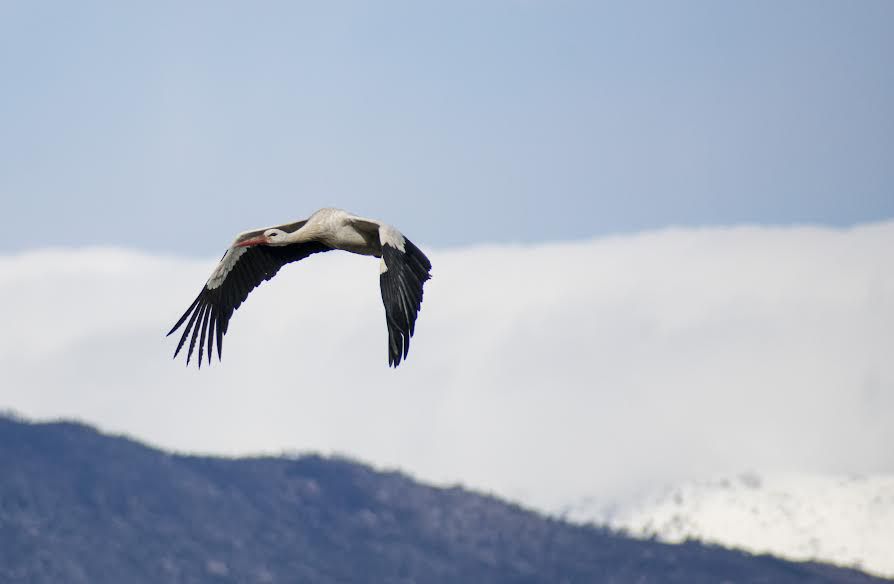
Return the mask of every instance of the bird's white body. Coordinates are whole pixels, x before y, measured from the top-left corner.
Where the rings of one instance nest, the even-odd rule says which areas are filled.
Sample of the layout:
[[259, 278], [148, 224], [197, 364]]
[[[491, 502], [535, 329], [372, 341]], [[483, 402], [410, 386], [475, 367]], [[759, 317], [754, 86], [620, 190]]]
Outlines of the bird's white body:
[[397, 366], [406, 355], [422, 300], [422, 286], [430, 277], [431, 264], [424, 254], [395, 228], [382, 222], [357, 216], [337, 208], [322, 208], [307, 219], [268, 228], [246, 231], [239, 234], [212, 273], [199, 296], [170, 332], [174, 331], [190, 318], [175, 354], [180, 350], [192, 329], [192, 338], [187, 356], [188, 363], [200, 329], [199, 360], [200, 367], [206, 334], [209, 363], [215, 334], [220, 358], [222, 339], [233, 311], [240, 306], [251, 290], [265, 280], [269, 280], [286, 263], [300, 260], [309, 255], [334, 249], [381, 258], [379, 273], [389, 335], [389, 365]]
[[352, 215], [343, 210], [335, 208], [323, 208], [311, 215], [303, 226], [293, 233], [286, 236], [286, 243], [297, 243], [311, 241], [319, 241], [334, 248], [363, 255], [381, 256], [381, 244], [378, 237], [373, 237], [369, 229], [362, 231], [357, 225], [364, 223], [377, 229], [381, 228], [381, 223]]

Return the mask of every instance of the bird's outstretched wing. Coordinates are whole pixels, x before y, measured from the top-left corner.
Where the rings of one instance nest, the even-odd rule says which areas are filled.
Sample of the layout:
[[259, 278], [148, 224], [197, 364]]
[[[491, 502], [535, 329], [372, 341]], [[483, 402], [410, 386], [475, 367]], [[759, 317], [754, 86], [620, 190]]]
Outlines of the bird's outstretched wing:
[[407, 356], [411, 338], [414, 333], [416, 319], [423, 299], [423, 285], [430, 277], [431, 263], [425, 255], [411, 242], [394, 229], [383, 226], [380, 230], [380, 238], [382, 245], [382, 260], [380, 278], [381, 295], [385, 309], [388, 332], [388, 347], [389, 365], [395, 367]]
[[411, 338], [414, 333], [416, 319], [422, 303], [424, 283], [431, 278], [431, 263], [424, 253], [395, 228], [387, 224], [371, 219], [350, 215], [349, 220], [355, 227], [368, 236], [378, 238], [381, 248], [380, 281], [381, 293], [386, 315], [386, 323], [388, 331], [388, 350], [389, 366], [397, 367], [407, 356]]
[[316, 253], [327, 251], [331, 248], [317, 241], [279, 246], [258, 245], [250, 247], [232, 247], [227, 251], [199, 294], [192, 304], [169, 332], [168, 336], [187, 323], [174, 354], [175, 359], [191, 333], [186, 361], [188, 365], [197, 341], [199, 346], [198, 365], [202, 364], [203, 350], [207, 345], [208, 362], [210, 364], [215, 337], [219, 360], [222, 353], [222, 339], [227, 330], [229, 321], [233, 313], [247, 297], [250, 292], [264, 281], [269, 280], [287, 263], [298, 261]]

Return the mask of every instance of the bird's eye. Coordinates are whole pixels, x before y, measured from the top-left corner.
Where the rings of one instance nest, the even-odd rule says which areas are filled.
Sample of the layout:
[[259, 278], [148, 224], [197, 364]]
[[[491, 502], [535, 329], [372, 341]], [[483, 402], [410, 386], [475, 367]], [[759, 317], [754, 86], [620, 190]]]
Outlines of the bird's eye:
[[269, 237], [274, 237], [278, 235], [278, 233], [277, 233], [273, 232], [275, 233], [271, 233], [270, 232]]

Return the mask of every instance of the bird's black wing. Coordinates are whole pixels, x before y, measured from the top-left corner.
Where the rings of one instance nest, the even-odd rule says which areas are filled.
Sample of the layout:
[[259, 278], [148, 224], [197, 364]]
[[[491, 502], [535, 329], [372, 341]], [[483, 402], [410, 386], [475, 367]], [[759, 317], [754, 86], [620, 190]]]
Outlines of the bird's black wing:
[[398, 242], [382, 241], [382, 260], [384, 264], [380, 277], [380, 284], [388, 331], [388, 353], [390, 366], [397, 367], [408, 354], [410, 339], [414, 333], [415, 323], [423, 298], [423, 285], [430, 277], [431, 262], [410, 240], [399, 236], [403, 241], [403, 251], [395, 244]]
[[216, 337], [218, 357], [222, 355], [222, 338], [226, 333], [231, 316], [247, 297], [250, 292], [264, 281], [269, 280], [287, 263], [298, 261], [316, 253], [327, 251], [331, 248], [317, 241], [279, 246], [258, 245], [250, 247], [233, 247], [229, 249], [198, 296], [167, 335], [172, 334], [186, 322], [185, 328], [174, 354], [175, 359], [191, 333], [187, 355], [187, 366], [197, 342], [199, 347], [198, 366], [202, 364], [203, 350], [207, 345], [208, 361], [210, 365], [213, 346]]

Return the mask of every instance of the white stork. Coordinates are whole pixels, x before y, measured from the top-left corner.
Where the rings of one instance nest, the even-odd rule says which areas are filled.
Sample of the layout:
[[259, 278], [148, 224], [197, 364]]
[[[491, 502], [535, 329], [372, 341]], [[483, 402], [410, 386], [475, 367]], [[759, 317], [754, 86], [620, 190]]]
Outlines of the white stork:
[[192, 331], [186, 361], [188, 365], [198, 338], [198, 364], [200, 368], [207, 336], [207, 352], [210, 365], [215, 336], [219, 360], [222, 352], [222, 341], [232, 315], [254, 288], [273, 277], [284, 264], [301, 260], [315, 253], [339, 249], [359, 254], [380, 257], [380, 284], [388, 332], [388, 365], [396, 367], [406, 358], [423, 296], [423, 285], [430, 277], [431, 264], [427, 257], [395, 228], [379, 221], [359, 217], [339, 209], [325, 208], [317, 211], [306, 220], [240, 233], [222, 258], [196, 299], [170, 331], [169, 336], [186, 322], [186, 326], [174, 354], [175, 359]]

